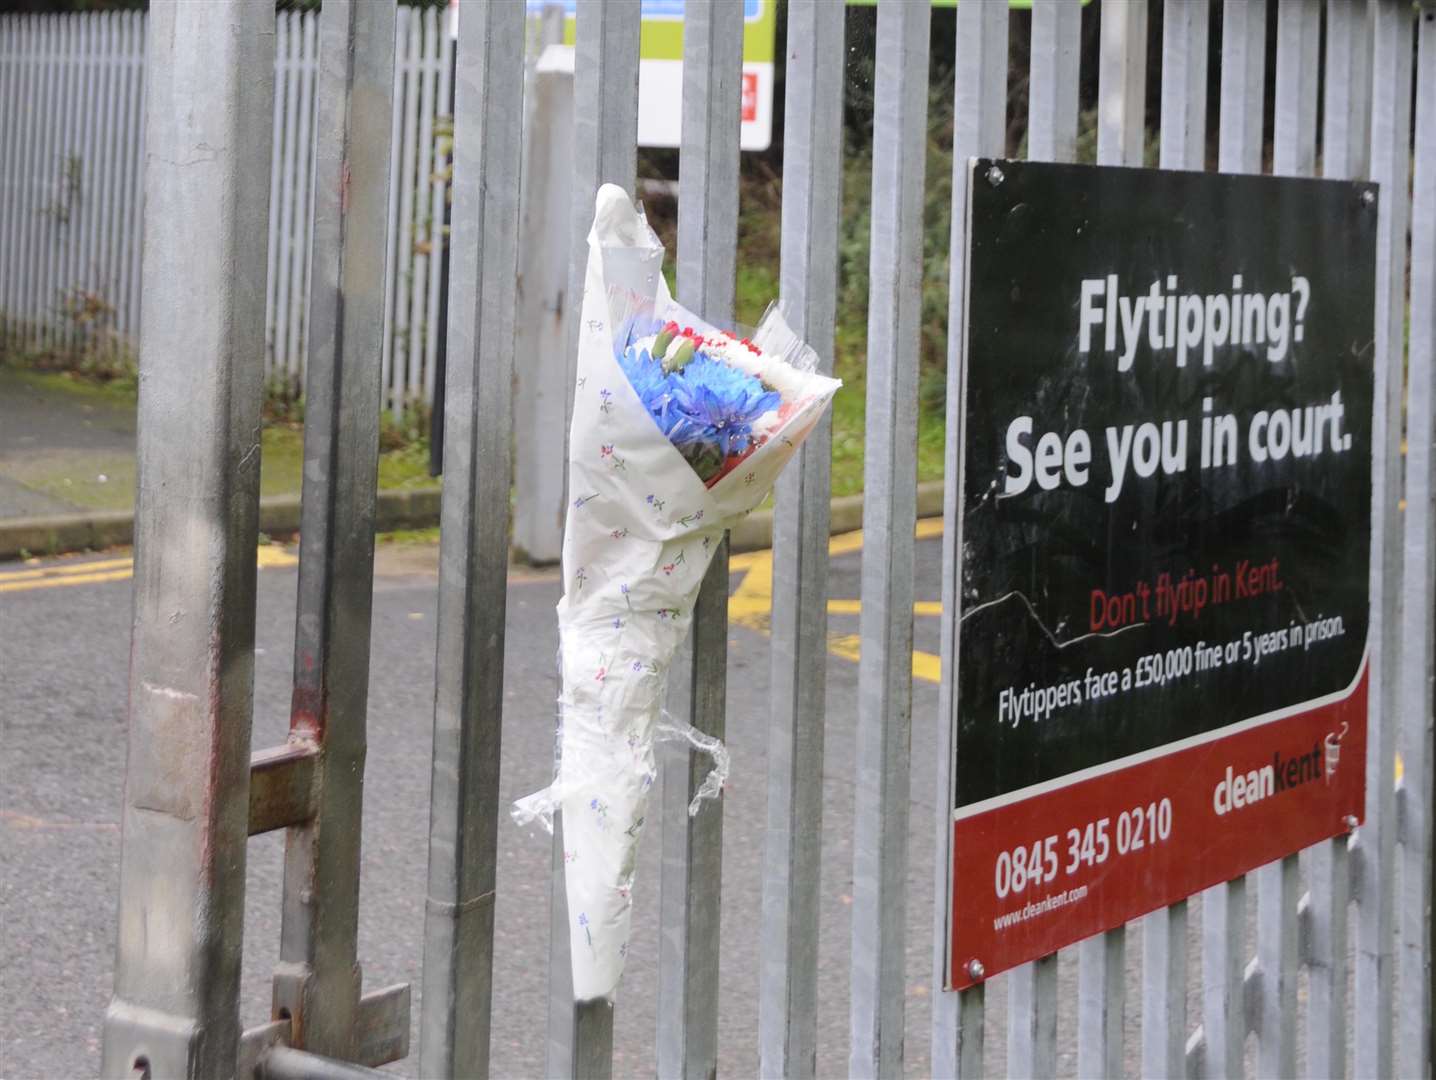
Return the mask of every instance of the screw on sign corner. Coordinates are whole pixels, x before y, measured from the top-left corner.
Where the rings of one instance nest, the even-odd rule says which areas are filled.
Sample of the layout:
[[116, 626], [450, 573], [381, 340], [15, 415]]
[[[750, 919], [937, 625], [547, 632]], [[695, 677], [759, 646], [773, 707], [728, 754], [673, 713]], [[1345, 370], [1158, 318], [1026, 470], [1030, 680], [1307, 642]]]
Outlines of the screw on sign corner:
[[978, 959], [974, 958], [968, 961], [966, 968], [969, 977], [977, 981], [982, 980], [985, 976], [985, 967]]
[[985, 174], [988, 181], [993, 187], [999, 186], [1005, 178], [1005, 176], [1001, 169], [996, 165], [991, 165]]

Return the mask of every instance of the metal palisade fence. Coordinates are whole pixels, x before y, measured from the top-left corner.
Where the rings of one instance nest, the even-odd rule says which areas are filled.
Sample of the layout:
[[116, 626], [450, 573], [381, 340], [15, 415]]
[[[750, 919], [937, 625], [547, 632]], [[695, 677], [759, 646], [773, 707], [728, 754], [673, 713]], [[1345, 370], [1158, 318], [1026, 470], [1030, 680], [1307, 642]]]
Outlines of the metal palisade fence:
[[[0, 346], [18, 351], [65, 349], [133, 350], [140, 337], [139, 263], [144, 222], [143, 165], [146, 13], [134, 12], [0, 16], [0, 140], [5, 203], [0, 222]], [[444, 220], [453, 44], [442, 8], [397, 7], [389, 189], [382, 357], [386, 408], [433, 400], [440, 282], [440, 229]], [[317, 151], [316, 84], [319, 50], [318, 11], [288, 11], [276, 16], [273, 119], [266, 275], [266, 377], [298, 392], [304, 381]]]
[[108, 15], [0, 17], [0, 180], [5, 190], [0, 219], [0, 327], [5, 348], [116, 346], [137, 329], [140, 304], [138, 282], [143, 199], [139, 184], [144, 108], [144, 16], [136, 11]]
[[[378, 208], [413, 195], [373, 109], [409, 107], [392, 77], [416, 38], [392, 32], [393, 8], [366, 0], [326, 0], [316, 29], [291, 21], [276, 58], [272, 7], [247, 0], [152, 0], [146, 162], [143, 370], [130, 730], [116, 989], [105, 1031], [105, 1075], [364, 1075], [336, 1059], [372, 1066], [406, 1055], [409, 995], [405, 986], [362, 994], [355, 952], [356, 842], [361, 804], [379, 374], [344, 357], [374, 357], [398, 270], [373, 258], [382, 241]], [[1283, 0], [1277, 9], [1274, 172], [1379, 181], [1371, 665], [1366, 821], [1350, 833], [960, 993], [932, 992], [930, 1072], [936, 1075], [1427, 1076], [1431, 1069], [1433, 365], [1436, 365], [1436, 9], [1409, 0]], [[470, 3], [461, 19], [429, 873], [418, 1069], [423, 1076], [484, 1076], [489, 1072], [525, 21], [520, 4]], [[944, 605], [939, 708], [916, 715], [910, 687], [916, 499], [915, 426], [930, 9], [883, 0], [877, 14], [849, 1068], [857, 1076], [900, 1076], [904, 1068], [912, 724], [931, 725], [938, 897], [947, 893], [955, 671], [961, 661], [956, 605]], [[719, 1057], [719, 980], [755, 977], [758, 1070], [764, 1076], [813, 1076], [817, 1065], [830, 439], [815, 435], [783, 481], [775, 521], [767, 832], [761, 926], [721, 925], [722, 803], [692, 820], [683, 812], [698, 761], [665, 784], [657, 1061], [660, 1076], [714, 1077]], [[272, 298], [254, 286], [277, 258], [263, 183], [285, 154], [273, 84], [253, 74], [319, 50], [295, 110], [314, 109], [312, 234], [291, 248], [288, 288], [309, 296], [306, 468], [292, 739], [250, 756], [261, 317]], [[1105, 0], [1099, 49], [1099, 160], [1139, 165], [1144, 151], [1144, 99], [1149, 64], [1161, 67], [1160, 159], [1164, 168], [1203, 169], [1209, 127], [1218, 126], [1221, 171], [1262, 170], [1267, 5], [1263, 0], [1223, 0], [1220, 73], [1207, 68], [1213, 4], [1166, 0], [1160, 56], [1147, 56], [1148, 4]], [[832, 352], [838, 261], [844, 7], [828, 0], [789, 0], [780, 289], [811, 343]], [[713, 320], [732, 314], [741, 7], [721, 0], [688, 0], [677, 295]], [[577, 0], [573, 227], [576, 266], [598, 184], [635, 185], [639, 0]], [[1007, 107], [1009, 14], [1004, 3], [957, 6], [950, 328], [963, 325], [967, 160], [1002, 155]], [[237, 1023], [247, 835], [288, 829], [283, 937], [271, 1022], [243, 1032]], [[1028, 132], [1031, 157], [1070, 162], [1077, 152], [1081, 9], [1076, 3], [1033, 0]], [[613, 1005], [573, 1002], [556, 836], [547, 1070], [552, 1076], [608, 1076], [613, 1068]], [[670, 703], [700, 729], [721, 736], [725, 713], [726, 559], [719, 555], [694, 617], [694, 644]], [[957, 589], [961, 334], [950, 333], [943, 596]], [[720, 964], [723, 936], [758, 934], [763, 942], [757, 973]], [[935, 911], [932, 987], [945, 978], [945, 917]], [[1129, 937], [1140, 937], [1140, 994], [1127, 997]], [[1076, 965], [1076, 1003], [1059, 995], [1059, 969]], [[206, 639], [169, 617], [204, 612]], [[1220, 115], [1206, 113], [1207, 79], [1220, 79]], [[386, 387], [418, 346], [389, 355]]]

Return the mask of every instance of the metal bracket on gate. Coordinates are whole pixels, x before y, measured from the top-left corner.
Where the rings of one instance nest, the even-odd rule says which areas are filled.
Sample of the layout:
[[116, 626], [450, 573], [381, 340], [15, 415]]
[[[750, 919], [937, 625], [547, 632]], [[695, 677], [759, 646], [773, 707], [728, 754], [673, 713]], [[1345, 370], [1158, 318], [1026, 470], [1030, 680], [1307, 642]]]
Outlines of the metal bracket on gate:
[[[411, 992], [410, 983], [392, 985], [363, 996], [360, 1000], [355, 1028], [355, 1059], [352, 1064], [308, 1054], [296, 1063], [302, 1066], [305, 1060], [323, 1061], [328, 1067], [328, 1075], [366, 1075], [363, 1071], [406, 1058], [410, 1049]], [[288, 1015], [248, 1029], [240, 1037], [237, 1076], [244, 1080], [276, 1073], [266, 1065], [271, 1051], [278, 1047], [290, 1048], [294, 1022]]]
[[[315, 818], [320, 770], [320, 748], [312, 742], [296, 741], [254, 753], [251, 758], [249, 800], [249, 836], [307, 824]], [[353, 1039], [354, 1061], [361, 1066], [378, 1066], [405, 1058], [409, 1052], [411, 989], [407, 982], [386, 987], [359, 998]], [[275, 974], [273, 1010], [276, 1019], [243, 1032], [239, 1053], [240, 1077], [257, 1076], [268, 1050], [275, 1046], [291, 1047], [303, 1025], [303, 985], [309, 973], [300, 965], [294, 971]], [[356, 983], [361, 976], [356, 968]]]
[[400, 1060], [408, 1056], [410, 1045], [411, 986], [407, 983], [392, 985], [363, 996], [360, 1001], [356, 1027], [356, 1042], [357, 1060], [364, 1065], [376, 1066]]
[[261, 1059], [272, 1047], [288, 1045], [292, 1023], [287, 1019], [280, 1019], [248, 1029], [242, 1033], [238, 1047], [236, 1076], [242, 1080], [249, 1080], [257, 1076]]
[[195, 1056], [195, 1047], [203, 1039], [205, 1032], [195, 1018], [123, 1001], [112, 1001], [105, 1017], [106, 1037], [125, 1048], [123, 1062], [117, 1062], [120, 1073], [105, 1072], [101, 1075], [166, 1076], [183, 1076]]
[[[377, 1066], [407, 1057], [409, 1050], [411, 988], [409, 983], [400, 983], [360, 996], [354, 1018], [352, 1047], [354, 1061], [367, 1066]], [[302, 966], [294, 965], [294, 971], [283, 970], [287, 965], [281, 965], [273, 979], [273, 1013], [286, 1027], [285, 1043], [303, 1043], [304, 984], [309, 974]], [[356, 967], [355, 974], [356, 983], [361, 977]], [[296, 1027], [301, 1038], [294, 1038]]]
[[314, 744], [297, 742], [257, 752], [251, 757], [249, 799], [249, 836], [253, 836], [307, 822], [314, 817], [316, 768], [318, 749]]

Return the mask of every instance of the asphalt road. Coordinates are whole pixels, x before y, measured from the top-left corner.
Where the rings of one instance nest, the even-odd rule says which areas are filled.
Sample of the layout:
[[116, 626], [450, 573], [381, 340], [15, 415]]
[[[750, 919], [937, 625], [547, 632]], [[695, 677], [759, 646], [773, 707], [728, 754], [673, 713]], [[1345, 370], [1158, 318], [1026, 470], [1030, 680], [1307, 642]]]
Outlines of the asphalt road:
[[[110, 995], [119, 849], [118, 815], [123, 782], [130, 584], [121, 554], [62, 585], [6, 589], [6, 575], [26, 567], [0, 564], [0, 935], [0, 1075], [11, 1078], [95, 1075], [103, 1011]], [[413, 1056], [395, 1070], [413, 1076], [416, 1064], [433, 684], [436, 547], [382, 548], [375, 589], [359, 951], [368, 989], [408, 980], [415, 986]], [[734, 768], [724, 800], [723, 921], [720, 1076], [752, 1076], [757, 1068], [757, 984], [766, 776], [769, 644], [762, 631], [735, 624], [730, 637], [728, 733]], [[847, 658], [859, 619], [851, 601], [830, 619], [837, 654], [829, 658], [826, 755], [823, 834], [824, 872], [820, 934], [819, 1076], [847, 1075], [852, 821], [857, 664]], [[537, 1077], [543, 1073], [550, 851], [548, 836], [505, 823], [500, 827], [492, 1068], [495, 1076]], [[501, 794], [505, 803], [545, 785], [552, 770], [556, 574], [528, 572], [510, 578]], [[931, 953], [935, 683], [916, 679], [913, 702], [906, 1055], [909, 1076], [927, 1075]], [[615, 1075], [654, 1075], [659, 831], [646, 830], [635, 890], [634, 938], [615, 1018]], [[296, 575], [293, 565], [270, 565], [259, 572], [254, 748], [281, 742], [287, 720]], [[246, 1026], [268, 1019], [270, 969], [277, 958], [282, 836], [273, 833], [250, 843], [242, 1016]], [[1001, 977], [989, 983], [988, 1066], [996, 1074], [1005, 1068]], [[919, 544], [918, 597], [936, 600], [941, 542], [931, 527]], [[860, 553], [851, 550], [834, 558], [831, 596], [856, 599]], [[1074, 1048], [1075, 963], [1063, 955], [1061, 1046]], [[916, 649], [936, 655], [939, 623], [924, 605], [916, 618]], [[1076, 1057], [1065, 1049], [1058, 1068], [1070, 1074]], [[270, 563], [293, 562], [270, 549]]]

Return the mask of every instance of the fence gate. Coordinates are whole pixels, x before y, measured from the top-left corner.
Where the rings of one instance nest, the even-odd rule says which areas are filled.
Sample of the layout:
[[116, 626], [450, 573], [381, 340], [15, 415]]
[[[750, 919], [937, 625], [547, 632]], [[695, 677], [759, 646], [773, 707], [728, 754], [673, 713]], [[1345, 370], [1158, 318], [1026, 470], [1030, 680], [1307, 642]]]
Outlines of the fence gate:
[[[151, 0], [144, 100], [144, 256], [137, 297], [143, 310], [134, 617], [116, 993], [104, 1027], [105, 1076], [353, 1077], [409, 1055], [410, 987], [365, 990], [356, 948], [396, 8], [369, 0], [326, 0], [318, 18], [303, 523], [290, 738], [251, 754], [259, 433], [273, 150], [275, 13], [252, 0]], [[1122, 928], [1077, 946], [1076, 1071], [1083, 1075], [1429, 1076], [1434, 489], [1432, 362], [1436, 362], [1436, 6], [1407, 0], [1283, 0], [1276, 8], [1273, 171], [1379, 182], [1370, 741], [1365, 822], [1351, 834], [1140, 920], [1139, 999], [1126, 1000], [1127, 936]], [[433, 773], [418, 1071], [422, 1076], [483, 1076], [489, 1070], [525, 14], [522, 4], [463, 0], [457, 86]], [[901, 1075], [904, 1049], [917, 393], [930, 7], [881, 0], [877, 38], [849, 1070], [857, 1076]], [[825, 430], [782, 478], [773, 546], [772, 700], [761, 928], [721, 927], [728, 934], [760, 933], [758, 1072], [811, 1077], [816, 1069], [830, 444]], [[1220, 70], [1207, 70], [1215, 4], [1164, 0], [1161, 57], [1147, 56], [1148, 3], [1102, 3], [1097, 157], [1103, 163], [1141, 165], [1148, 62], [1160, 63], [1160, 166], [1203, 169], [1208, 128], [1219, 127], [1220, 170], [1262, 171], [1268, 8], [1264, 0], [1222, 0]], [[827, 0], [789, 0], [784, 134], [781, 291], [819, 355], [832, 356], [842, 155], [844, 6]], [[718, 323], [732, 317], [743, 4], [687, 0], [677, 297]], [[688, 761], [689, 784], [669, 782], [664, 809], [657, 1069], [665, 1077], [717, 1073], [722, 811], [681, 812], [704, 767]], [[578, 275], [594, 193], [601, 181], [634, 188], [640, 0], [577, 0], [573, 274]], [[931, 1071], [940, 1076], [1051, 1075], [1060, 1070], [1057, 954], [1008, 973], [1005, 1004], [985, 985], [933, 994]], [[1003, 3], [962, 3], [957, 8], [950, 328], [963, 324], [966, 160], [1003, 154], [1010, 14]], [[1077, 153], [1081, 7], [1073, 1], [1033, 0], [1027, 146], [1034, 160], [1072, 161]], [[239, 1031], [238, 990], [248, 836], [287, 830], [280, 956], [270, 1022]], [[573, 1003], [562, 884], [554, 890], [547, 1072], [605, 1077], [612, 1069], [612, 1006]], [[727, 557], [716, 559], [694, 619], [695, 648], [675, 681], [673, 706], [708, 734], [723, 736]], [[950, 341], [943, 596], [955, 597], [961, 334]], [[949, 604], [942, 625], [942, 693], [935, 724], [938, 791], [948, 792], [958, 621]], [[936, 799], [938, 897], [945, 894], [952, 809]], [[27, 109], [12, 65], [0, 101], [8, 133]], [[944, 969], [945, 914], [936, 904], [933, 944], [940, 987]], [[1220, 115], [1207, 116], [1207, 79], [1220, 80]], [[1189, 930], [1200, 917], [1199, 962], [1188, 965]], [[12, 191], [25, 164], [0, 163]]]

